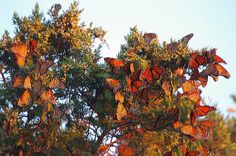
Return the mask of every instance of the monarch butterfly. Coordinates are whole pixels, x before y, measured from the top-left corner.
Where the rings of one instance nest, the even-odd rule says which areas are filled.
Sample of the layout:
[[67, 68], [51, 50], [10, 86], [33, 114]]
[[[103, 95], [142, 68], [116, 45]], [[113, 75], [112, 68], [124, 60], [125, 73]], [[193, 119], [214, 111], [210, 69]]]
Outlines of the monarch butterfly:
[[118, 102], [117, 111], [117, 120], [120, 120], [127, 115], [127, 110], [126, 109], [121, 102]]
[[141, 89], [136, 92], [135, 93], [135, 97], [139, 98], [140, 99], [144, 102], [145, 102], [149, 99], [152, 99], [159, 96], [158, 92], [148, 90], [150, 89], [148, 88], [145, 88]]
[[41, 81], [39, 80], [34, 83], [33, 92], [34, 94], [39, 95], [41, 94], [43, 86]]
[[23, 81], [21, 77], [22, 76], [16, 76], [13, 80], [13, 87], [16, 88], [21, 86], [22, 85], [22, 81]]
[[63, 83], [56, 77], [54, 77], [53, 80], [52, 79], [49, 85], [49, 88], [52, 88], [50, 89], [55, 88], [64, 89], [65, 87]]
[[128, 63], [124, 65], [122, 69], [126, 72], [127, 75], [129, 75], [135, 72], [134, 65], [132, 62], [130, 63]]
[[140, 79], [144, 79], [148, 81], [150, 84], [153, 80], [154, 79], [158, 80], [164, 71], [162, 68], [156, 65], [155, 65], [151, 67], [149, 67], [146, 69], [144, 71], [141, 75]]
[[157, 35], [154, 33], [145, 33], [143, 36], [143, 37], [145, 41], [145, 46], [151, 45], [149, 44], [151, 43], [153, 39], [157, 38]]
[[115, 100], [116, 100], [121, 103], [125, 102], [124, 101], [124, 94], [120, 91], [118, 91], [115, 95]]
[[179, 98], [182, 98], [187, 97], [187, 98], [195, 103], [196, 106], [201, 99], [201, 95], [200, 97], [201, 91], [200, 89], [196, 89], [196, 90], [191, 91], [180, 94], [179, 93]]
[[213, 128], [211, 127], [215, 126], [216, 122], [213, 120], [205, 120], [203, 121], [199, 121], [197, 124], [201, 126], [204, 126], [208, 128]]
[[208, 76], [202, 73], [201, 72], [200, 74], [198, 69], [194, 69], [191, 75], [190, 80], [199, 80], [201, 83], [202, 87], [205, 87], [207, 84], [208, 80]]
[[179, 117], [180, 109], [176, 108], [172, 108], [167, 111], [167, 112], [170, 116], [172, 120], [172, 121], [176, 122], [174, 121], [178, 121]]
[[14, 44], [10, 49], [11, 52], [15, 54], [16, 60], [16, 62], [19, 67], [24, 67], [25, 63], [25, 59], [27, 54], [27, 47], [26, 45], [22, 43], [17, 43], [19, 44]]
[[31, 89], [32, 88], [31, 84], [31, 80], [29, 76], [29, 75], [25, 78], [24, 83], [24, 88], [27, 89]]
[[21, 97], [19, 98], [17, 103], [19, 107], [20, 105], [22, 107], [24, 105], [28, 105], [29, 104], [31, 100], [31, 96], [29, 90], [27, 90], [29, 89], [25, 90]]
[[186, 47], [189, 41], [193, 36], [193, 33], [191, 33], [187, 35], [182, 38], [181, 41], [183, 47]]
[[199, 117], [207, 115], [210, 111], [214, 111], [217, 109], [215, 107], [209, 106], [203, 106], [197, 105], [194, 111], [193, 112], [192, 111], [190, 115], [191, 123], [192, 124], [194, 124], [196, 117]]
[[35, 48], [37, 44], [36, 40], [30, 40], [29, 45], [30, 53], [34, 52], [35, 50]]
[[197, 135], [198, 133], [196, 128], [191, 125], [183, 125], [180, 129], [183, 134], [188, 135], [193, 137]]
[[198, 156], [199, 155], [197, 151], [187, 151], [186, 156]]
[[106, 85], [109, 89], [113, 90], [114, 94], [115, 93], [121, 88], [121, 85], [119, 81], [115, 79], [109, 78], [107, 78], [106, 81]]
[[50, 102], [52, 104], [56, 104], [56, 100], [54, 95], [51, 89], [48, 90], [43, 92], [40, 96], [42, 100], [46, 102]]
[[136, 92], [139, 88], [143, 86], [144, 83], [141, 81], [140, 80], [141, 69], [139, 69], [139, 70], [133, 73], [129, 76], [126, 76], [127, 85], [130, 92], [132, 93]]
[[199, 83], [195, 80], [187, 80], [187, 81], [183, 83], [182, 87], [184, 94], [186, 92], [190, 92], [196, 90], [197, 90], [200, 85], [200, 83]]
[[236, 109], [231, 107], [230, 107], [226, 110], [230, 113], [235, 113], [236, 111]]
[[179, 44], [178, 42], [174, 42], [167, 44], [167, 51], [171, 52], [175, 52], [178, 48]]
[[171, 95], [171, 87], [168, 81], [165, 81], [162, 85], [162, 89], [164, 90], [166, 95], [169, 96]]
[[175, 123], [174, 121], [172, 125], [174, 129], [178, 129], [182, 127], [183, 126], [181, 122], [177, 121], [175, 121]]
[[216, 49], [214, 48], [209, 51], [204, 51], [203, 53], [211, 62], [218, 63], [222, 63], [227, 64], [226, 61], [217, 55], [216, 54]]
[[175, 72], [175, 73], [177, 76], [181, 76], [185, 73], [184, 72], [183, 68], [178, 68]]
[[201, 55], [200, 55], [196, 52], [194, 52], [193, 54], [192, 52], [188, 65], [189, 68], [194, 68], [192, 69], [197, 68], [201, 65], [205, 65], [203, 64], [207, 63], [208, 59], [205, 57]]
[[219, 74], [216, 67], [213, 63], [210, 63], [206, 68], [206, 69], [202, 71], [202, 74], [205, 76], [219, 76]]
[[215, 63], [214, 65], [216, 69], [217, 70], [219, 75], [224, 77], [228, 79], [230, 77], [231, 77], [230, 73], [222, 66], [218, 63]]
[[40, 73], [40, 75], [45, 75], [43, 74], [47, 73], [48, 69], [52, 66], [53, 62], [48, 60], [44, 61], [43, 60], [39, 60], [36, 64], [36, 69], [37, 73]]
[[109, 57], [105, 57], [107, 58], [104, 58], [105, 62], [111, 66], [112, 67], [123, 67], [125, 65], [124, 61]]

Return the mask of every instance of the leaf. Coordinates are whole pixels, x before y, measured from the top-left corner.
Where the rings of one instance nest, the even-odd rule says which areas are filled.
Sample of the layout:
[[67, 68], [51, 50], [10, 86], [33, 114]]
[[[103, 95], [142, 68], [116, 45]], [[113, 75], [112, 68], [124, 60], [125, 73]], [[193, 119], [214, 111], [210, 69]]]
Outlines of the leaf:
[[127, 110], [126, 109], [121, 102], [119, 102], [117, 108], [117, 119], [120, 120], [127, 115]]

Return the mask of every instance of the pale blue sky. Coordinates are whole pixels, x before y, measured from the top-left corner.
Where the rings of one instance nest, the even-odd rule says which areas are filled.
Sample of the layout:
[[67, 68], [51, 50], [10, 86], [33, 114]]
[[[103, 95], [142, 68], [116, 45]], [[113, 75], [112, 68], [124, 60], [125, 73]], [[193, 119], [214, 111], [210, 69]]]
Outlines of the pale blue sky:
[[[218, 54], [225, 59], [228, 63], [225, 67], [228, 69], [232, 76], [228, 81], [221, 76], [218, 82], [214, 82], [211, 79], [207, 87], [203, 89], [202, 95], [207, 99], [211, 99], [211, 103], [218, 103], [218, 107], [224, 114], [226, 109], [230, 106], [236, 107], [230, 97], [231, 94], [236, 94], [236, 29], [236, 1], [234, 0], [162, 0], [80, 0], [80, 9], [84, 8], [85, 9], [81, 17], [87, 24], [92, 21], [95, 26], [102, 26], [107, 32], [106, 38], [109, 45], [110, 49], [104, 48], [102, 52], [102, 56], [110, 56], [115, 57], [120, 48], [120, 44], [124, 43], [124, 36], [129, 32], [129, 28], [135, 25], [137, 25], [140, 30], [146, 32], [153, 32], [157, 33], [159, 37], [159, 41], [169, 41], [170, 38], [179, 39], [185, 35], [190, 33], [194, 33], [194, 38], [189, 42], [189, 46], [196, 49], [206, 47], [216, 47], [218, 50]], [[18, 12], [20, 16], [28, 16], [30, 13], [36, 2], [39, 2], [40, 8], [46, 13], [53, 3], [59, 3], [63, 5], [63, 9], [67, 9], [69, 5], [73, 0], [11, 0], [5, 1], [0, 5], [0, 17], [1, 21], [0, 28], [0, 35], [6, 29], [12, 32], [14, 28], [12, 24], [12, 16], [14, 11]]]

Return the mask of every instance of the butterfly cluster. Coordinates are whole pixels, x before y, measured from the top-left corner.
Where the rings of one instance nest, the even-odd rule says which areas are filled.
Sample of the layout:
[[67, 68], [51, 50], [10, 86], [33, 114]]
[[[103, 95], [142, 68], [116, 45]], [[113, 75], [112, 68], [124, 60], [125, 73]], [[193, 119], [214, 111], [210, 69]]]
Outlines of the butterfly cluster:
[[[12, 83], [11, 87], [16, 91], [16, 93], [20, 92], [20, 97], [17, 99], [15, 104], [20, 108], [26, 109], [36, 105], [40, 105], [44, 108], [46, 113], [52, 111], [53, 106], [57, 103], [56, 98], [54, 94], [54, 89], [64, 89], [64, 85], [62, 82], [56, 75], [52, 77], [49, 71], [50, 67], [53, 66], [53, 62], [49, 60], [46, 60], [39, 58], [35, 60], [32, 59], [37, 44], [35, 40], [31, 40], [29, 44], [19, 43], [13, 45], [10, 49], [11, 52], [15, 54], [16, 63], [20, 68], [19, 72], [14, 75], [12, 79]], [[6, 132], [9, 134], [12, 127], [9, 120], [5, 125]], [[29, 66], [27, 60], [27, 56], [29, 61]]]
[[[202, 104], [201, 87], [205, 87], [208, 81], [208, 77], [212, 77], [216, 81], [220, 75], [229, 79], [230, 73], [220, 64], [222, 63], [226, 64], [225, 60], [216, 54], [216, 49], [205, 50], [192, 50], [187, 47], [188, 42], [194, 36], [192, 34], [187, 35], [177, 42], [172, 42], [161, 49], [166, 49], [169, 51], [176, 51], [179, 47], [184, 48], [188, 52], [183, 57], [179, 57], [181, 64], [174, 65], [172, 61], [167, 59], [155, 61], [149, 60], [143, 60], [148, 62], [148, 65], [144, 66], [137, 62], [138, 59], [127, 58], [124, 60], [109, 57], [104, 59], [108, 65], [111, 72], [114, 76], [114, 78], [106, 78], [106, 86], [113, 92], [115, 99], [118, 103], [117, 108], [117, 120], [122, 123], [133, 119], [145, 117], [147, 121], [142, 121], [141, 129], [148, 131], [153, 131], [167, 128], [179, 133], [183, 136], [187, 137], [194, 141], [205, 139], [211, 139], [212, 135], [212, 129], [217, 122], [210, 120], [203, 120], [198, 117], [205, 117], [210, 112], [216, 110], [215, 107]], [[153, 33], [148, 33], [143, 35], [145, 42], [146, 47], [158, 36]], [[202, 150], [195, 151], [183, 150], [184, 155], [197, 155]], [[152, 110], [155, 109], [156, 114], [150, 113], [154, 116], [152, 117], [147, 116], [147, 110]], [[201, 147], [204, 155], [210, 152], [203, 147]], [[131, 52], [129, 49], [127, 53]]]

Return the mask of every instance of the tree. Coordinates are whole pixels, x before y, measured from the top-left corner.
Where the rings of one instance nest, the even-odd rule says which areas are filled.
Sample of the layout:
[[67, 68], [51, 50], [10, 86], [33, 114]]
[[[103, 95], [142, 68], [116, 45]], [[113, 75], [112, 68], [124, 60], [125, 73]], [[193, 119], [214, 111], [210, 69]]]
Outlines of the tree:
[[16, 27], [14, 37], [10, 37], [7, 31], [0, 40], [0, 70], [1, 80], [0, 85], [1, 89], [0, 94], [0, 155], [102, 155], [109, 153], [123, 155], [161, 155], [180, 154], [185, 155], [208, 154], [208, 149], [202, 139], [211, 139], [211, 132], [216, 122], [212, 120], [204, 120], [198, 119], [216, 108], [204, 105], [201, 101], [201, 91], [199, 87], [207, 85], [208, 77], [212, 77], [216, 81], [219, 76], [230, 77], [230, 73], [220, 64], [226, 62], [216, 54], [216, 49], [191, 50], [187, 45], [193, 34], [189, 34], [178, 41], [171, 41], [171, 43], [158, 43], [157, 35], [153, 33], [141, 33], [136, 28], [132, 28], [130, 33], [126, 37], [127, 44], [122, 45], [118, 58], [105, 58], [106, 65], [99, 63], [101, 48], [105, 42], [104, 37], [105, 31], [99, 27], [87, 26], [80, 22], [80, 15], [82, 11], [78, 9], [78, 3], [74, 2], [69, 9], [61, 13], [61, 5], [57, 4], [53, 5], [49, 11], [49, 19], [46, 19], [37, 4], [29, 17], [20, 17], [15, 13], [13, 17], [13, 22]]
[[212, 130], [217, 121], [200, 119], [199, 118], [216, 109], [212, 106], [203, 105], [201, 98], [201, 91], [200, 86], [205, 87], [208, 81], [208, 77], [212, 77], [216, 82], [219, 76], [230, 77], [229, 72], [219, 63], [226, 63], [223, 59], [216, 54], [216, 48], [197, 50], [190, 49], [187, 45], [193, 34], [187, 35], [178, 41], [172, 41], [169, 43], [158, 43], [157, 36], [155, 33], [140, 33], [135, 26], [126, 37], [127, 44], [122, 45], [119, 59], [109, 58], [104, 59], [111, 68], [111, 73], [112, 77], [107, 79], [108, 86], [112, 91], [117, 102], [117, 124], [120, 125], [120, 129], [117, 133], [117, 140], [109, 144], [117, 146], [119, 155], [199, 155], [199, 154], [206, 155], [210, 152], [203, 144], [201, 140], [211, 140], [212, 136]]
[[13, 18], [13, 22], [16, 26], [15, 31], [15, 35], [12, 39], [7, 32], [3, 36], [0, 42], [1, 85], [1, 102], [0, 106], [1, 110], [1, 131], [0, 136], [1, 140], [0, 151], [1, 155], [9, 154], [14, 155], [22, 153], [30, 155], [33, 154], [49, 155], [57, 153], [56, 155], [85, 155], [95, 153], [103, 139], [103, 133], [110, 124], [109, 118], [112, 118], [112, 109], [106, 106], [107, 111], [103, 113], [102, 106], [110, 101], [104, 101], [102, 78], [96, 76], [96, 74], [102, 71], [101, 67], [98, 63], [100, 57], [99, 53], [104, 42], [103, 37], [105, 33], [101, 28], [95, 27], [91, 24], [88, 26], [80, 22], [80, 15], [82, 11], [77, 9], [78, 3], [71, 4], [70, 8], [62, 13], [60, 13], [61, 5], [55, 4], [49, 11], [49, 19], [45, 19], [44, 15], [40, 11], [37, 3], [30, 17], [19, 17], [15, 12]]
[[235, 129], [235, 123], [236, 123], [234, 118], [225, 118], [218, 112], [212, 112], [207, 115], [207, 119], [209, 119], [217, 121], [217, 123], [214, 127], [212, 132], [212, 136], [211, 140], [206, 142], [204, 139], [202, 142], [202, 144], [210, 149], [212, 155], [220, 156], [223, 155], [228, 155], [226, 156], [234, 155], [234, 154], [236, 151]]

